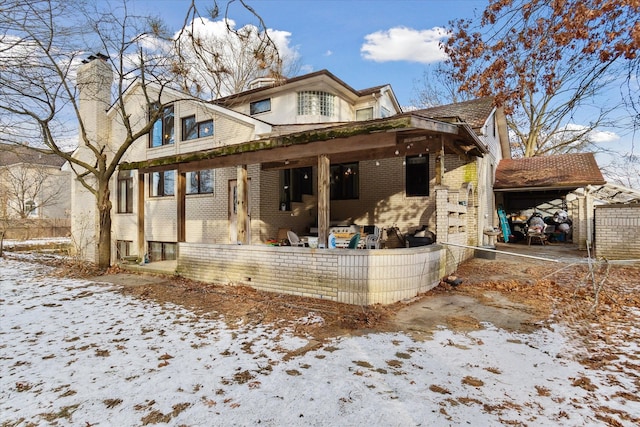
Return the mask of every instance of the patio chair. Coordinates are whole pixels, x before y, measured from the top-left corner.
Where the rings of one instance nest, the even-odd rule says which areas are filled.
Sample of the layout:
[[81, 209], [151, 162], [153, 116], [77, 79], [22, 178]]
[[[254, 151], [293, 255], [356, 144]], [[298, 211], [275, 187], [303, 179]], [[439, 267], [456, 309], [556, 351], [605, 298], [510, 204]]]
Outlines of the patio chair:
[[548, 244], [547, 238], [545, 234], [541, 232], [533, 231], [529, 231], [527, 235], [528, 245], [530, 246], [532, 241], [538, 241], [541, 245], [545, 245]]
[[294, 232], [290, 230], [287, 231], [287, 236], [291, 246], [305, 247], [304, 242], [301, 241], [298, 235]]
[[347, 248], [350, 249], [357, 249], [360, 239], [360, 233], [357, 233], [353, 235], [350, 240]]
[[381, 235], [380, 230], [377, 226], [376, 228], [375, 226], [373, 234], [368, 234], [365, 239], [365, 249], [380, 249], [381, 245]]

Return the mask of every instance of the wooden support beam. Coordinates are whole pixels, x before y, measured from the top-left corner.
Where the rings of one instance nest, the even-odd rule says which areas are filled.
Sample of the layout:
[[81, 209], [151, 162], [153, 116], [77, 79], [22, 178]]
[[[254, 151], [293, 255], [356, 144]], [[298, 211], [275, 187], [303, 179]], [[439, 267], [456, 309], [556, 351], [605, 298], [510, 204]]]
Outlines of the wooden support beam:
[[318, 240], [319, 244], [323, 244], [325, 248], [328, 247], [328, 232], [330, 220], [330, 158], [326, 155], [320, 155], [318, 158], [318, 192]]
[[249, 225], [248, 216], [248, 180], [247, 165], [239, 165], [236, 167], [237, 175], [237, 199], [236, 203], [237, 219], [237, 243], [247, 244], [247, 230]]
[[182, 172], [177, 174], [177, 242], [185, 242], [186, 240], [186, 173]]
[[444, 179], [445, 169], [445, 165], [444, 161], [445, 157], [444, 146], [444, 138], [442, 135], [441, 140], [441, 147], [437, 153], [435, 165], [436, 170], [435, 177], [435, 185], [439, 186], [443, 185]]
[[138, 172], [138, 192], [137, 215], [137, 227], [138, 255], [143, 262], [144, 256], [147, 251], [144, 231], [145, 225], [145, 178], [145, 174], [139, 171]]

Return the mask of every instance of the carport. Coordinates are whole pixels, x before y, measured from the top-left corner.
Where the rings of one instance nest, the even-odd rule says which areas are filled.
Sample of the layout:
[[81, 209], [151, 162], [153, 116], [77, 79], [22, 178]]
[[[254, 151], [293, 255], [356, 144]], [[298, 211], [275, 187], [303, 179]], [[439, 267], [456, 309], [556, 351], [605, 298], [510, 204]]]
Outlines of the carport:
[[604, 185], [606, 183], [592, 153], [577, 153], [550, 156], [514, 159], [502, 159], [497, 168], [494, 189], [497, 206], [502, 206], [507, 214], [526, 212], [538, 212], [545, 216], [551, 216], [558, 210], [565, 210], [572, 220], [572, 241], [581, 249], [586, 249], [587, 241], [592, 242], [594, 233], [593, 219], [594, 215], [594, 199], [586, 189]]

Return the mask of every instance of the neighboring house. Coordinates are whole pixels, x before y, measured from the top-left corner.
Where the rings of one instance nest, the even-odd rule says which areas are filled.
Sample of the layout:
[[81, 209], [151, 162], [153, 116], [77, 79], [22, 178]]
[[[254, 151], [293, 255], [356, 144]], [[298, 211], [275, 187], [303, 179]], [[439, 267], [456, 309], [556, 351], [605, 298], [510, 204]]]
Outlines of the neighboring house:
[[43, 154], [27, 147], [5, 144], [0, 144], [0, 218], [9, 219], [29, 218], [48, 219], [54, 219], [69, 218], [71, 205], [69, 196], [70, 182], [70, 173], [60, 170], [65, 160], [53, 154]]
[[[360, 304], [388, 303], [411, 297], [434, 286], [461, 261], [474, 253], [464, 246], [481, 244], [485, 227], [494, 225], [493, 181], [496, 165], [507, 152], [505, 115], [487, 98], [442, 107], [403, 113], [389, 85], [357, 91], [325, 70], [281, 81], [260, 80], [253, 89], [208, 103], [185, 99], [183, 94], [164, 90], [164, 102], [174, 101], [148, 137], [138, 140], [130, 149], [112, 183], [113, 211], [113, 262], [127, 255], [148, 256], [152, 262], [174, 259], [174, 268], [179, 274], [199, 280], [247, 284], [257, 288]], [[352, 251], [269, 246], [265, 243], [287, 228], [303, 236], [317, 230], [319, 245], [326, 245], [330, 228], [333, 224], [400, 228], [403, 233], [427, 225], [441, 244], [413, 248]], [[106, 111], [103, 106], [110, 104], [108, 85], [82, 89], [102, 94], [102, 98], [80, 102], [87, 129], [117, 145], [120, 133], [115, 106]], [[91, 198], [74, 179], [73, 204], [85, 216], [73, 215], [74, 235], [85, 234], [88, 242], [95, 227], [85, 223], [96, 215], [86, 210]], [[109, 78], [111, 70], [99, 57], [83, 65], [78, 71], [79, 79], [86, 73]], [[131, 122], [144, 121], [149, 113], [135, 84], [124, 98], [132, 105], [141, 104]], [[95, 248], [85, 252], [88, 259], [95, 260]]]

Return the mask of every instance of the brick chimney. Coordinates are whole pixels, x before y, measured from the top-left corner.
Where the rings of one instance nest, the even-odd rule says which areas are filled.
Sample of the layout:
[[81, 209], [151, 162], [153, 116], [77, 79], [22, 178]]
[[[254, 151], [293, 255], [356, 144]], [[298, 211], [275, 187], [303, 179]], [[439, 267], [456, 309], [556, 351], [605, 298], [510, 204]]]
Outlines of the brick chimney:
[[[78, 68], [76, 78], [77, 85], [79, 92], [79, 108], [80, 116], [86, 132], [89, 143], [99, 150], [109, 146], [109, 124], [107, 112], [111, 104], [111, 88], [113, 80], [113, 71], [108, 61], [108, 57], [101, 54], [88, 56]], [[95, 197], [75, 179], [72, 179], [71, 186], [71, 231], [79, 257], [92, 262], [98, 262], [97, 240], [99, 225], [99, 219]], [[79, 133], [78, 148], [73, 152], [75, 157], [91, 164], [95, 163], [95, 154], [87, 146]], [[104, 153], [109, 153], [108, 148]]]
[[77, 84], [79, 91], [79, 102], [80, 114], [87, 132], [90, 139], [101, 144], [106, 144], [108, 126], [107, 115], [106, 113], [111, 104], [111, 87], [113, 80], [113, 69], [107, 61], [108, 57], [99, 53], [98, 54], [89, 56], [77, 70]]

